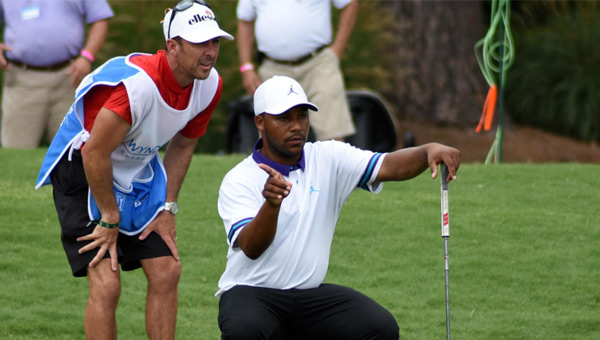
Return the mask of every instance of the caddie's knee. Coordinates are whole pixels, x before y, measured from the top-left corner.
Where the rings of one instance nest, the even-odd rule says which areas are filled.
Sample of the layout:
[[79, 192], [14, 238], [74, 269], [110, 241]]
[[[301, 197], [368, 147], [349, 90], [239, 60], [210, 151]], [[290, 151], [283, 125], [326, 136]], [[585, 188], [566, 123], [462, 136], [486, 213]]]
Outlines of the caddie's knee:
[[89, 302], [93, 304], [100, 304], [106, 307], [116, 309], [121, 293], [121, 284], [118, 273], [94, 272], [88, 271], [89, 295]]
[[148, 278], [149, 289], [151, 289], [164, 292], [176, 290], [178, 285], [182, 269], [181, 262], [175, 260], [171, 257], [162, 257], [154, 264], [150, 270], [146, 270], [146, 274]]

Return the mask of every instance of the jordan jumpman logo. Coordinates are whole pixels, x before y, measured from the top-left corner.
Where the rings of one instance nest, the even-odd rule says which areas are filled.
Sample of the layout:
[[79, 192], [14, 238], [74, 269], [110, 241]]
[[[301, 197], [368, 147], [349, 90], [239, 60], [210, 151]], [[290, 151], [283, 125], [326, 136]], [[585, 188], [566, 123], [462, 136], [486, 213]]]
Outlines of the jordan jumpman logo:
[[293, 93], [294, 94], [298, 95], [298, 93], [293, 90], [293, 85], [290, 85], [290, 88], [288, 94], [287, 94], [288, 96]]

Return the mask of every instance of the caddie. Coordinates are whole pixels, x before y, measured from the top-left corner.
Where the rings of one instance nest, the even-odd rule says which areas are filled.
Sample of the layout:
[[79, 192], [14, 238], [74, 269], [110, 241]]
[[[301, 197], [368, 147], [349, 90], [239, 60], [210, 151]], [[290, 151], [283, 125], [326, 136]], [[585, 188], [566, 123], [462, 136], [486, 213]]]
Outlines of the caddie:
[[[74, 276], [88, 276], [89, 298], [85, 314], [85, 332], [88, 339], [117, 339], [117, 324], [115, 314], [121, 292], [120, 269], [127, 271], [142, 267], [147, 278], [146, 330], [150, 339], [174, 339], [177, 309], [177, 288], [181, 271], [177, 246], [175, 215], [178, 211], [177, 197], [198, 140], [206, 132], [209, 121], [221, 97], [222, 80], [214, 66], [219, 53], [220, 37], [233, 41], [233, 36], [220, 29], [211, 7], [202, 1], [183, 0], [167, 12], [162, 23], [166, 49], [153, 54], [136, 53], [111, 59], [85, 78], [77, 89], [75, 99], [47, 153], [38, 177], [36, 188], [52, 183], [54, 201], [62, 231], [61, 239]], [[163, 161], [158, 150], [167, 143]]]

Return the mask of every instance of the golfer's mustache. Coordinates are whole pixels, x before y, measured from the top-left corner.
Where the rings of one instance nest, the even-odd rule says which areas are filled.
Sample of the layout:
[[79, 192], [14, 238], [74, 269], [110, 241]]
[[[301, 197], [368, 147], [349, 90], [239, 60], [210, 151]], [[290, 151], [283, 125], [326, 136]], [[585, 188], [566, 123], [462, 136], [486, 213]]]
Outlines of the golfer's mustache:
[[306, 140], [306, 135], [300, 133], [296, 133], [292, 135], [287, 138], [286, 137], [286, 142], [287, 141], [298, 138], [298, 137], [304, 139], [302, 140]]

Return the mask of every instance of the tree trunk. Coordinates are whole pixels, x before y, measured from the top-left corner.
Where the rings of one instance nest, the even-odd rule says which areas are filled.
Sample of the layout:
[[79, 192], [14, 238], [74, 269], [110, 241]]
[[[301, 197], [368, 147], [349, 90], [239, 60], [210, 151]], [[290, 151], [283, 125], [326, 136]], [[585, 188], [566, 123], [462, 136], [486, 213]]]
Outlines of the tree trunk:
[[479, 119], [487, 90], [487, 84], [478, 67], [474, 52], [474, 44], [485, 35], [483, 3], [478, 1], [438, 1], [405, 0], [401, 1], [382, 1], [381, 4], [386, 11], [393, 11], [395, 20], [394, 31], [395, 40], [388, 51], [393, 54], [391, 69], [393, 73], [393, 93], [388, 94], [397, 104], [400, 109], [399, 117], [433, 121], [439, 123], [476, 125]]

